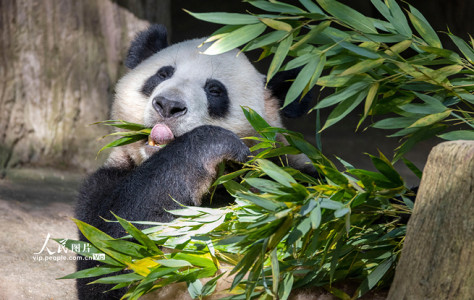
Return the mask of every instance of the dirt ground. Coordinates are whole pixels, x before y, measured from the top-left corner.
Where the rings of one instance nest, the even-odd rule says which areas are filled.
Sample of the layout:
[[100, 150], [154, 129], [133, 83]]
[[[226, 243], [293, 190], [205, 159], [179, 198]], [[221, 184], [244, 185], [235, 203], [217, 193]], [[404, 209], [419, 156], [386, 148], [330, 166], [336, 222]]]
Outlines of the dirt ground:
[[[78, 239], [75, 224], [71, 221], [76, 195], [76, 191], [81, 179], [79, 175], [51, 170], [22, 170], [8, 173], [6, 178], [0, 180], [0, 300], [35, 299], [76, 299], [75, 284], [74, 280], [55, 280], [58, 278], [74, 272], [75, 268], [74, 254], [70, 251], [66, 252], [53, 238]], [[49, 241], [44, 244], [49, 235]]]

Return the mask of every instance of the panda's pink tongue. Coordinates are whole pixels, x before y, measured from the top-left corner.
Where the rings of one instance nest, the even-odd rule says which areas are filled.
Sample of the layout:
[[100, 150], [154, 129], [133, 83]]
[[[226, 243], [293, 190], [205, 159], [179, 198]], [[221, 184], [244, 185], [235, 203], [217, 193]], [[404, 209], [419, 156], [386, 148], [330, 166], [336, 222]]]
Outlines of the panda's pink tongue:
[[166, 144], [173, 140], [174, 136], [169, 127], [163, 124], [156, 124], [152, 129], [150, 135], [150, 139], [156, 144], [161, 145]]

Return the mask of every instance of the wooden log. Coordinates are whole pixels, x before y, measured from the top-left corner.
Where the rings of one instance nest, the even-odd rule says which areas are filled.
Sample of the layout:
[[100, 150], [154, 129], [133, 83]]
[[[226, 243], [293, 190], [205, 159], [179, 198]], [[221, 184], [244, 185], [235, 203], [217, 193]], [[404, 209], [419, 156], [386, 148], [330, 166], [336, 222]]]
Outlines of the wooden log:
[[52, 0], [0, 0], [0, 169], [24, 166], [60, 166], [91, 170], [97, 167], [95, 157], [100, 146], [96, 139], [108, 132], [103, 126], [88, 126], [89, 124], [107, 119], [115, 82], [125, 70], [123, 61], [131, 41], [137, 32], [147, 27], [149, 22], [141, 17], [155, 16], [152, 20], [170, 26], [170, 0], [119, 1], [105, 0], [98, 1]]
[[388, 300], [417, 299], [457, 299], [474, 299], [474, 141], [454, 141], [443, 143], [433, 148], [428, 158], [416, 200], [413, 214], [408, 224], [406, 238], [403, 250], [389, 294]]

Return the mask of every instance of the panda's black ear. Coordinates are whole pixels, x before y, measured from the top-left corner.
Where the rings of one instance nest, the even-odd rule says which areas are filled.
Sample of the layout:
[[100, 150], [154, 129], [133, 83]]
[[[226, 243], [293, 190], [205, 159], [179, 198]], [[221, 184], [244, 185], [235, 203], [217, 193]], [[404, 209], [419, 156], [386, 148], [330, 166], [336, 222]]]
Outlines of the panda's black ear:
[[[293, 81], [301, 70], [301, 68], [296, 68], [291, 70], [283, 71], [279, 72], [274, 75], [267, 85], [267, 88], [271, 89], [273, 96], [280, 100], [280, 106], [283, 106], [286, 95]], [[300, 96], [294, 101], [283, 109], [282, 110], [283, 116], [290, 118], [295, 118], [299, 117], [308, 112], [313, 94], [311, 90], [300, 100]]]
[[138, 33], [134, 40], [133, 40], [129, 49], [128, 54], [125, 61], [125, 64], [128, 68], [133, 69], [144, 60], [149, 57], [168, 46], [167, 37], [167, 31], [165, 26], [160, 24], [155, 24], [150, 26], [147, 30]]

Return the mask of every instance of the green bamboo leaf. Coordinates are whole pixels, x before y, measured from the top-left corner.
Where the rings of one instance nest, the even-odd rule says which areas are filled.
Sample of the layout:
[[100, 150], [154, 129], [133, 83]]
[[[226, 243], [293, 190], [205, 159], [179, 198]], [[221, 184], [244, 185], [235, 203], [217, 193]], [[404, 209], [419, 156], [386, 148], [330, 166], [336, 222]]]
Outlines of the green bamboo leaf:
[[156, 254], [163, 254], [163, 253], [150, 238], [132, 224], [124, 219], [121, 218], [113, 213], [112, 213], [119, 222], [121, 225], [125, 230], [127, 232], [140, 243], [144, 246], [150, 251], [151, 251]]
[[418, 118], [414, 117], [399, 117], [395, 118], [389, 118], [381, 120], [372, 125], [372, 127], [380, 129], [391, 129], [406, 128], [408, 127], [415, 122]]
[[274, 248], [270, 253], [271, 264], [272, 274], [272, 290], [274, 295], [278, 294], [278, 290], [280, 279], [280, 271], [278, 258], [277, 253], [277, 248]]
[[447, 109], [445, 105], [441, 103], [441, 101], [440, 100], [436, 98], [425, 94], [414, 92], [413, 92], [417, 97], [434, 109], [439, 109], [437, 110], [443, 111]]
[[339, 209], [338, 209], [334, 212], [334, 216], [337, 218], [341, 218], [341, 217], [346, 215], [347, 214], [351, 212], [349, 211], [351, 211], [349, 207], [344, 207]]
[[391, 257], [378, 265], [366, 278], [359, 287], [356, 292], [357, 297], [360, 297], [373, 288], [383, 277], [388, 271], [396, 259], [396, 256], [391, 256]]
[[405, 153], [411, 149], [418, 143], [423, 140], [425, 140], [434, 136], [446, 129], [447, 125], [438, 123], [431, 126], [423, 127], [419, 129], [415, 132], [411, 134], [408, 138], [401, 146], [397, 148], [395, 156], [393, 160], [394, 162], [401, 158]]
[[292, 290], [293, 285], [294, 281], [294, 277], [291, 272], [286, 272], [288, 273], [285, 273], [282, 284], [279, 289], [278, 294], [280, 300], [287, 300]]
[[205, 296], [211, 295], [214, 291], [216, 287], [218, 279], [219, 280], [224, 274], [225, 276], [225, 272], [221, 274], [212, 279], [205, 283], [203, 287], [202, 288], [202, 295]]
[[403, 157], [402, 156], [402, 160], [407, 167], [420, 179], [422, 178], [422, 172], [414, 163]]
[[232, 180], [237, 177], [249, 171], [251, 169], [245, 168], [226, 174], [220, 177], [214, 182], [213, 186], [215, 186], [219, 184], [221, 184], [230, 180]]
[[385, 159], [383, 159], [370, 155], [370, 157], [376, 169], [397, 186], [403, 186], [404, 184], [403, 180], [402, 179], [391, 163]]
[[320, 226], [321, 222], [321, 209], [319, 203], [311, 212], [310, 214], [311, 226], [313, 230], [318, 228]]
[[333, 0], [316, 0], [321, 7], [332, 15], [349, 25], [358, 30], [365, 33], [378, 33], [374, 26], [370, 19], [353, 9], [343, 4]]
[[258, 132], [265, 138], [272, 141], [276, 141], [276, 133], [272, 132], [265, 132], [264, 130], [270, 126], [264, 119], [253, 110], [250, 108], [246, 107], [242, 107], [245, 116], [248, 121], [257, 132]]
[[282, 208], [286, 207], [284, 204], [265, 198], [252, 194], [240, 192], [237, 192], [236, 195], [239, 198], [247, 200], [258, 206], [259, 206], [269, 211], [277, 211]]
[[317, 165], [317, 167], [320, 171], [325, 176], [334, 183], [340, 186], [345, 186], [349, 183], [347, 178], [340, 172], [335, 168], [329, 167], [330, 166]]
[[388, 49], [383, 52], [386, 54], [392, 56], [398, 56], [396, 55], [404, 51], [409, 48], [412, 44], [412, 40], [404, 40], [392, 46]]
[[203, 286], [200, 280], [199, 279], [195, 279], [194, 281], [187, 282], [188, 287], [188, 291], [192, 299], [195, 299], [202, 296], [202, 290]]
[[255, 16], [246, 14], [232, 13], [223, 12], [201, 13], [194, 13], [184, 9], [182, 9], [186, 12], [197, 19], [202, 20], [208, 22], [220, 24], [235, 25], [239, 25], [254, 24], [259, 22], [259, 19]]
[[217, 40], [234, 31], [244, 26], [242, 25], [227, 25], [223, 26], [214, 32], [205, 40], [203, 44]]
[[320, 204], [321, 208], [324, 208], [332, 210], [336, 210], [340, 209], [344, 207], [342, 203], [328, 199], [323, 199]]
[[280, 189], [282, 186], [276, 182], [261, 178], [246, 178], [245, 181], [246, 182], [252, 186], [264, 192], [276, 194], [282, 194], [282, 192]]
[[312, 53], [307, 53], [300, 56], [296, 57], [288, 62], [288, 63], [284, 65], [283, 70], [289, 70], [308, 64], [310, 61], [314, 56], [314, 54]]
[[142, 135], [137, 135], [139, 136], [135, 136], [123, 137], [114, 141], [110, 143], [109, 143], [100, 149], [97, 155], [101, 153], [104, 150], [109, 148], [121, 146], [129, 144], [140, 141], [144, 139], [144, 136]]
[[438, 55], [438, 56], [446, 58], [453, 62], [458, 64], [462, 64], [462, 61], [460, 56], [456, 53], [450, 50], [435, 47], [420, 45], [418, 45], [419, 48], [426, 52]]
[[318, 103], [314, 108], [315, 109], [321, 109], [341, 102], [351, 97], [367, 87], [367, 83], [365, 82], [357, 82], [325, 98]]
[[265, 11], [292, 14], [297, 14], [304, 13], [305, 11], [295, 6], [286, 3], [275, 1], [249, 1], [248, 3], [252, 5]]
[[299, 1], [305, 8], [307, 10], [312, 13], [316, 13], [319, 14], [324, 15], [324, 12], [311, 0], [299, 0]]
[[138, 131], [146, 129], [150, 129], [144, 125], [135, 123], [128, 122], [123, 120], [105, 120], [107, 121], [102, 121], [91, 124], [92, 125], [102, 125], [111, 126], [132, 131]]
[[389, 9], [392, 17], [391, 19], [387, 19], [396, 29], [398, 33], [410, 38], [412, 37], [412, 32], [409, 25], [407, 20], [402, 10], [395, 0], [385, 0], [385, 3]]
[[348, 98], [337, 105], [330, 114], [327, 119], [321, 131], [335, 124], [345, 117], [348, 114], [356, 108], [364, 99], [368, 95], [368, 90], [364, 90], [357, 95], [351, 96], [353, 97]]
[[129, 273], [127, 274], [123, 274], [115, 276], [105, 277], [99, 279], [92, 282], [91, 284], [98, 284], [96, 283], [105, 284], [109, 284], [128, 283], [132, 283], [132, 282], [144, 279], [144, 277], [135, 273]]
[[210, 55], [215, 55], [229, 51], [238, 47], [252, 40], [257, 37], [264, 32], [266, 28], [265, 24], [261, 23], [246, 25], [232, 32], [227, 34], [215, 42], [208, 48], [202, 53]]
[[285, 31], [273, 31], [269, 33], [255, 39], [249, 42], [243, 49], [243, 51], [249, 51], [269, 45], [277, 42], [284, 38], [288, 33]]
[[281, 41], [275, 53], [267, 73], [267, 84], [273, 76], [278, 72], [282, 64], [288, 53], [293, 40], [293, 35], [290, 34], [290, 35]]
[[293, 228], [293, 229], [290, 233], [287, 239], [287, 244], [290, 245], [294, 243], [307, 234], [311, 228], [311, 223], [310, 218], [304, 218], [297, 226]]
[[425, 127], [433, 124], [443, 120], [449, 116], [451, 114], [452, 110], [447, 110], [445, 111], [440, 113], [432, 114], [426, 116], [419, 119], [409, 126], [408, 128], [423, 127]]
[[269, 18], [260, 18], [261, 23], [262, 22], [269, 27], [276, 30], [280, 30], [282, 31], [289, 32], [293, 29], [291, 25], [288, 23], [281, 21]]
[[364, 60], [350, 67], [340, 74], [342, 76], [363, 73], [374, 68], [376, 68], [383, 64], [384, 60], [385, 61], [384, 57], [379, 59], [373, 60]]
[[367, 86], [368, 85], [373, 81], [371, 77], [365, 74], [361, 75], [350, 75], [346, 76], [332, 75], [322, 76], [317, 80], [317, 84], [323, 87], [335, 87], [333, 88], [346, 87], [352, 83], [365, 82]]
[[262, 170], [270, 177], [281, 184], [288, 187], [291, 187], [291, 183], [296, 183], [295, 179], [289, 174], [280, 167], [269, 161], [264, 159], [258, 159], [256, 161]]
[[78, 271], [76, 272], [63, 277], [57, 279], [68, 279], [87, 278], [94, 277], [108, 274], [120, 271], [125, 267], [113, 267], [101, 266], [99, 267], [95, 267]]
[[371, 108], [375, 98], [376, 97], [379, 86], [380, 85], [379, 82], [374, 82], [370, 87], [365, 101], [364, 108], [364, 114], [362, 120], [363, 121], [367, 116]]
[[161, 260], [155, 260], [155, 261], [163, 266], [173, 268], [192, 267], [194, 266], [189, 262], [185, 260], [171, 259], [163, 259]]
[[472, 64], [474, 64], [474, 50], [462, 39], [452, 34], [448, 34], [451, 39], [463, 54], [468, 61]]
[[446, 140], [474, 140], [474, 130], [458, 130], [457, 131], [453, 131], [443, 134], [437, 136], [439, 137]]
[[327, 28], [328, 28], [331, 22], [332, 21], [324, 21], [326, 22], [322, 22], [316, 26], [312, 27], [310, 31], [306, 34], [297, 42], [290, 47], [290, 50], [294, 50], [305, 44], [310, 41], [317, 36]]
[[[292, 84], [289, 89], [286, 95], [283, 107], [285, 107], [297, 99], [298, 96], [302, 94], [303, 91], [308, 84], [312, 77], [316, 72], [318, 70], [318, 66], [320, 62], [320, 58], [319, 55], [314, 55], [307, 65], [301, 70]], [[322, 68], [319, 68], [320, 72], [322, 71]]]
[[427, 21], [421, 14], [417, 9], [410, 5], [409, 6], [411, 11], [407, 13], [415, 29], [428, 44], [433, 47], [442, 48], [440, 40], [436, 33]]
[[124, 264], [128, 264], [131, 263], [131, 256], [124, 255], [115, 251], [111, 250], [111, 245], [107, 242], [114, 239], [110, 236], [96, 228], [88, 224], [76, 219], [72, 219], [76, 224], [76, 225], [81, 232], [95, 247], [108, 255], [118, 261]]
[[343, 40], [339, 38], [337, 38], [332, 39], [340, 45], [338, 46], [340, 46], [358, 55], [368, 58], [373, 59], [377, 59], [381, 57], [378, 53], [363, 47], [361, 47], [345, 41], [341, 41]]

